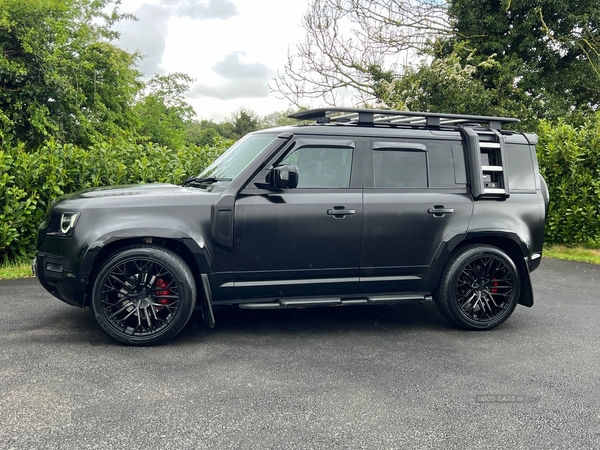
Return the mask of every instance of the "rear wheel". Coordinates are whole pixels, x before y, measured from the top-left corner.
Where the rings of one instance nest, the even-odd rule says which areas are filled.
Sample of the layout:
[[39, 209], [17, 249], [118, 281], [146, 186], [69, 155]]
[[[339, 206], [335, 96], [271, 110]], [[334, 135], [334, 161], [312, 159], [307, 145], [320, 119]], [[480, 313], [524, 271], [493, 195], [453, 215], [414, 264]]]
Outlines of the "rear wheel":
[[461, 250], [452, 258], [445, 270], [439, 287], [434, 297], [437, 307], [446, 318], [462, 328], [473, 330], [485, 330], [494, 328], [504, 322], [512, 313], [517, 305], [520, 292], [520, 280], [518, 271], [513, 261], [508, 255], [498, 248], [485, 245], [476, 245]]
[[102, 266], [95, 280], [92, 293], [91, 305], [94, 319], [104, 332], [121, 343], [143, 346], [159, 344], [173, 337], [182, 330], [188, 321], [194, 309], [196, 297], [196, 290], [193, 276], [189, 268], [180, 256], [166, 249], [149, 246], [126, 249], [108, 259]]

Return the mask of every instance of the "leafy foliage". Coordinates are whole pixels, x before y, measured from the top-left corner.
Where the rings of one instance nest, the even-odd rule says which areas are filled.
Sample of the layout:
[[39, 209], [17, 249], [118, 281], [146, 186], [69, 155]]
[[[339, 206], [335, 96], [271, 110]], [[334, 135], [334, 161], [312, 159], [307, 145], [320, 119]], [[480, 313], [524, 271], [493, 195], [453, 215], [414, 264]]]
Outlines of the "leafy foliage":
[[187, 128], [195, 115], [193, 108], [185, 101], [184, 94], [194, 80], [187, 75], [182, 73], [176, 73], [165, 76], [157, 75], [146, 83], [144, 93], [135, 105], [134, 110], [140, 120], [139, 133], [149, 141], [173, 148], [178, 148], [186, 144]]
[[475, 63], [493, 56], [499, 64], [491, 67], [479, 67], [475, 77], [483, 82], [487, 88], [497, 91], [500, 96], [507, 97], [525, 104], [532, 108], [538, 117], [557, 118], [575, 110], [596, 110], [600, 104], [600, 3], [595, 0], [585, 0], [574, 2], [565, 2], [553, 0], [496, 0], [483, 2], [474, 0], [451, 0], [448, 12], [455, 29], [455, 37], [446, 41], [438, 56], [450, 53], [457, 43], [466, 43], [477, 49]]
[[258, 130], [260, 120], [257, 114], [252, 110], [242, 107], [233, 113], [229, 119], [223, 123], [221, 129], [224, 137], [231, 139], [239, 139], [248, 133]]
[[420, 111], [442, 112], [462, 114], [488, 114], [493, 111], [497, 114], [505, 109], [499, 104], [500, 98], [493, 91], [486, 89], [482, 82], [473, 77], [479, 66], [494, 66], [498, 64], [492, 57], [475, 65], [473, 61], [473, 51], [463, 61], [458, 52], [454, 52], [447, 57], [436, 59], [431, 62], [422, 62], [417, 68], [408, 67], [402, 77], [396, 78], [391, 73], [387, 75], [374, 73], [377, 96], [383, 103], [394, 109]]
[[307, 35], [297, 46], [271, 88], [297, 105], [315, 98], [331, 104], [348, 102], [348, 91], [355, 94], [353, 102], [451, 113], [466, 112], [490, 115], [499, 113], [522, 118], [530, 128], [538, 118], [556, 119], [567, 115], [576, 117], [597, 110], [600, 104], [600, 4], [595, 0], [568, 2], [553, 0], [490, 0], [309, 0], [309, 10], [302, 20]]
[[104, 13], [111, 0], [31, 0], [0, 0], [0, 138], [5, 141], [24, 141], [30, 147], [35, 147], [51, 137], [61, 142], [88, 145], [104, 136], [127, 137], [136, 126], [137, 119], [130, 106], [141, 85], [137, 67], [138, 55], [125, 52], [108, 41], [116, 36], [111, 29], [112, 24], [122, 17], [116, 11], [110, 14]]
[[34, 250], [38, 227], [53, 200], [64, 194], [98, 186], [156, 182], [179, 184], [188, 176], [197, 174], [225, 150], [232, 142], [221, 138], [211, 147], [186, 146], [175, 150], [154, 144], [118, 144], [100, 143], [86, 149], [72, 144], [59, 144], [53, 139], [33, 151], [26, 151], [24, 144], [0, 146], [0, 260], [13, 259], [28, 255]]
[[598, 218], [600, 211], [600, 113], [596, 113], [588, 118], [583, 126], [577, 127], [560, 120], [555, 124], [548, 121], [541, 121], [538, 131], [540, 140], [537, 148], [540, 170], [548, 183], [550, 194], [550, 207], [546, 230], [546, 241], [550, 243], [567, 244], [583, 243], [594, 245], [600, 244], [600, 222]]
[[204, 120], [200, 121], [193, 121], [187, 124], [186, 129], [186, 141], [190, 144], [201, 146], [212, 144], [216, 138], [222, 137], [221, 130], [221, 124], [218, 124], [211, 120]]
[[260, 120], [259, 124], [259, 128], [263, 129], [284, 126], [295, 125], [299, 123], [297, 119], [292, 119], [287, 116], [298, 111], [298, 108], [289, 108], [283, 111], [277, 111], [264, 116]]

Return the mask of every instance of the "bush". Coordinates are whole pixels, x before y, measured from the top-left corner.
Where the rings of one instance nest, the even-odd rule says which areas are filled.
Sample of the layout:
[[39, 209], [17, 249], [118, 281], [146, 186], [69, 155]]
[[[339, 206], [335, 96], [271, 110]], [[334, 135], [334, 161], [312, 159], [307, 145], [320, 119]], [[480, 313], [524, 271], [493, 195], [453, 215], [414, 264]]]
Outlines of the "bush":
[[13, 145], [7, 144], [0, 148], [0, 262], [30, 256], [35, 250], [38, 225], [42, 222], [49, 205], [59, 196], [79, 190], [98, 186], [158, 182], [179, 184], [187, 177], [196, 175], [228, 147], [232, 142], [222, 139], [215, 141], [215, 145], [206, 147], [189, 146], [174, 150], [156, 145], [122, 144], [102, 143], [86, 149], [69, 144], [61, 145], [51, 140], [33, 151], [26, 151], [24, 144]]
[[[68, 144], [62, 146], [51, 140], [34, 151], [26, 150], [24, 144], [0, 146], [0, 262], [28, 257], [35, 251], [37, 229], [52, 201], [61, 195], [97, 186], [158, 182], [179, 184], [188, 176], [197, 175], [233, 142], [218, 138], [212, 146], [199, 147], [192, 145], [176, 150], [152, 144], [129, 144], [101, 143], [87, 149]], [[561, 121], [555, 124], [542, 120], [538, 127], [539, 142], [537, 149], [540, 171], [548, 183], [551, 201], [546, 229], [546, 242], [569, 245], [582, 243], [598, 247], [600, 242], [600, 139], [600, 113], [589, 117], [580, 127]]]
[[537, 151], [541, 172], [548, 184], [550, 193], [550, 205], [546, 231], [546, 242], [569, 245], [579, 243], [595, 246], [600, 245], [600, 221], [598, 215], [600, 208], [600, 113], [589, 117], [582, 126], [576, 127], [563, 121], [553, 124], [546, 121], [541, 121], [538, 128], [538, 134], [540, 139]]

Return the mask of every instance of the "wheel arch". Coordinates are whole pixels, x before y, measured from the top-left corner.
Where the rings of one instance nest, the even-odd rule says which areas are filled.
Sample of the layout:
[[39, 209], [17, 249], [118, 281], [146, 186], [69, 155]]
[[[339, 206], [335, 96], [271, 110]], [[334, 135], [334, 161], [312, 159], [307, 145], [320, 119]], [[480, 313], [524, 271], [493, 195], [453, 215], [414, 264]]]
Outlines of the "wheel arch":
[[85, 280], [86, 286], [84, 299], [81, 306], [84, 307], [88, 305], [94, 280], [102, 265], [108, 258], [125, 249], [136, 246], [150, 245], [165, 248], [172, 251], [181, 257], [191, 270], [194, 277], [194, 281], [197, 287], [197, 297], [202, 301], [203, 295], [201, 273], [208, 271], [210, 264], [210, 260], [208, 255], [206, 249], [201, 247], [195, 242], [191, 244], [188, 239], [177, 239], [170, 237], [144, 235], [146, 236], [113, 237], [108, 240], [103, 241], [103, 245], [98, 245], [92, 246], [86, 254], [82, 262], [81, 278]]
[[524, 244], [517, 242], [512, 236], [490, 235], [467, 235], [464, 239], [453, 248], [452, 252], [448, 254], [447, 258], [442, 264], [444, 267], [451, 261], [455, 254], [467, 247], [475, 245], [489, 245], [498, 248], [506, 253], [512, 259], [518, 270], [521, 283], [521, 290], [518, 304], [529, 307], [533, 306], [534, 301], [533, 292], [529, 270], [526, 260], [528, 255], [524, 249]]

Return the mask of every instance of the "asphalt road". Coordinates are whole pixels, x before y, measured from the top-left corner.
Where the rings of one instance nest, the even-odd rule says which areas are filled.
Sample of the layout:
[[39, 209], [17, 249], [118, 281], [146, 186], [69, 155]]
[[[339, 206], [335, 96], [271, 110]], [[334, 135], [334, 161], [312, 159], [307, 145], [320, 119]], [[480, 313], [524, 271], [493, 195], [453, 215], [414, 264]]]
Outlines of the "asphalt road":
[[465, 332], [450, 327], [430, 303], [409, 305], [274, 311], [217, 310], [217, 329], [206, 329], [197, 313], [182, 334], [168, 344], [153, 348], [132, 348], [115, 344], [95, 326], [89, 313], [61, 303], [45, 292], [34, 279], [0, 282], [0, 449], [73, 449], [302, 448], [319, 449], [342, 448], [390, 449], [399, 448], [600, 449], [600, 297], [600, 266], [545, 260], [533, 276], [536, 303], [533, 308], [518, 307], [512, 317], [498, 329], [488, 332]]

